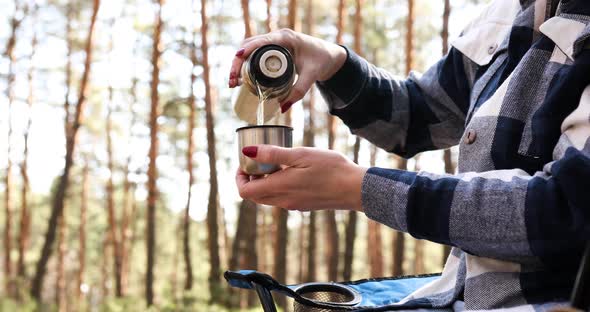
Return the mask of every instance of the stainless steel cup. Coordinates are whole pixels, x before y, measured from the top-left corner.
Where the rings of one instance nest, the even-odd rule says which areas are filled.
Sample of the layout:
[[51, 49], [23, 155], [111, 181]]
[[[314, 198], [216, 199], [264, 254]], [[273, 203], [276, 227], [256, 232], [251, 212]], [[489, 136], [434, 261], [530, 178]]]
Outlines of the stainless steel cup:
[[292, 147], [292, 132], [293, 128], [287, 126], [277, 125], [261, 125], [257, 126], [249, 126], [238, 128], [236, 131], [238, 135], [238, 147], [240, 167], [243, 171], [251, 175], [263, 175], [272, 173], [277, 171], [281, 168], [279, 164], [274, 164], [260, 163], [249, 157], [243, 155], [242, 148], [248, 146], [263, 144], [273, 145], [281, 147]]

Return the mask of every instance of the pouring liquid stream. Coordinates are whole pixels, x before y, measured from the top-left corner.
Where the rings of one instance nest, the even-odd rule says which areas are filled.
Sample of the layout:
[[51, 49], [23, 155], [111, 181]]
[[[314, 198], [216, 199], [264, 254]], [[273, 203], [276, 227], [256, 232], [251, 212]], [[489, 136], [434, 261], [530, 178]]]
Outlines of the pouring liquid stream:
[[[265, 123], [265, 109], [266, 103], [269, 99], [270, 95], [272, 92], [272, 88], [262, 88], [259, 83], [255, 81], [254, 83], [256, 87], [258, 95], [259, 102], [258, 105], [256, 123], [257, 121], [257, 125], [264, 125]], [[278, 116], [278, 109], [275, 115], [271, 120], [274, 119], [275, 119], [275, 121]]]

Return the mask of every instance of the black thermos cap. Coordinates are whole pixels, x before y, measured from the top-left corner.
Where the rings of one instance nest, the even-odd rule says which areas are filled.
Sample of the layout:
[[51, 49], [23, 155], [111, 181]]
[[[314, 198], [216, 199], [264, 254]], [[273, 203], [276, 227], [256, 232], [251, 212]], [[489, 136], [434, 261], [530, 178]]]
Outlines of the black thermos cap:
[[[294, 74], [294, 68], [292, 55], [288, 50], [281, 46], [273, 44], [266, 45], [259, 48], [254, 52], [249, 63], [249, 69], [250, 77], [263, 87], [268, 88], [274, 88], [282, 86], [290, 82], [291, 78]], [[283, 54], [287, 60], [287, 67], [284, 73], [278, 77], [275, 78], [266, 76], [260, 67], [260, 61], [265, 52], [269, 51], [271, 50], [275, 50]]]

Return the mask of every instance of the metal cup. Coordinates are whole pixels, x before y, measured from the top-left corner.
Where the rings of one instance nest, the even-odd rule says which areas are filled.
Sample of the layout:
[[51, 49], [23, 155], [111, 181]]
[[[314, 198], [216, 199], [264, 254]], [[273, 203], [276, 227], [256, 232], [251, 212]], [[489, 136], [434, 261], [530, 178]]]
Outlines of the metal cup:
[[274, 164], [260, 163], [251, 158], [246, 156], [241, 152], [243, 147], [262, 144], [274, 145], [281, 147], [292, 147], [292, 132], [293, 128], [287, 126], [277, 125], [261, 125], [257, 126], [249, 126], [238, 128], [236, 131], [238, 135], [239, 161], [241, 170], [250, 175], [263, 175], [272, 173], [280, 170], [280, 164]]

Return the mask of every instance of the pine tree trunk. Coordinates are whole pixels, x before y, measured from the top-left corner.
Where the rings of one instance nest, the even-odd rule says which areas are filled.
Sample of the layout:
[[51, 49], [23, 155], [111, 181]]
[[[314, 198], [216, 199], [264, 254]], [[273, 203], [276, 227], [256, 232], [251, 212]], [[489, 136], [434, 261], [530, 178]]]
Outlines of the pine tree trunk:
[[[131, 223], [136, 224], [137, 221], [135, 217], [135, 196], [133, 190], [133, 184], [129, 179], [132, 157], [133, 153], [131, 151], [127, 156], [126, 163], [124, 167], [124, 176], [123, 207], [121, 219], [120, 236], [121, 240], [119, 245], [121, 258], [121, 282], [122, 292], [126, 294], [129, 281], [129, 269], [131, 249], [131, 242], [134, 232], [134, 227], [130, 227]], [[129, 112], [132, 114], [129, 126], [129, 133], [128, 144], [131, 145], [131, 139], [133, 136], [133, 128], [137, 121], [137, 114], [134, 110], [134, 104], [138, 102], [137, 95], [137, 89], [138, 81], [137, 77], [133, 77], [131, 87], [129, 91], [131, 99], [129, 103]], [[137, 52], [137, 48], [134, 48], [134, 52]], [[135, 47], [138, 45], [136, 40]]]
[[249, 10], [249, 1], [247, 0], [241, 0], [241, 5], [243, 16], [245, 35], [243, 36], [246, 38], [251, 37], [253, 33], [252, 30], [250, 15]]
[[66, 229], [67, 227], [66, 216], [65, 214], [58, 220], [58, 232], [57, 245], [58, 251], [57, 255], [56, 284], [56, 304], [58, 312], [63, 312], [67, 311], [66, 301], [66, 282], [64, 266], [65, 257], [66, 249], [67, 249], [66, 242]]
[[109, 261], [108, 252], [108, 240], [105, 236], [101, 243], [101, 249], [102, 253], [100, 262], [101, 262], [100, 266], [101, 278], [101, 284], [100, 282], [101, 288], [102, 300], [105, 301], [109, 294], [108, 289], [108, 259]]
[[86, 225], [88, 202], [88, 180], [89, 170], [88, 161], [86, 160], [82, 175], [82, 188], [80, 202], [80, 214], [79, 237], [79, 250], [78, 257], [79, 263], [77, 279], [77, 295], [78, 311], [80, 311], [83, 297], [82, 286], [84, 283], [84, 278], [86, 262]]
[[[256, 251], [256, 240], [257, 238], [256, 225], [258, 217], [258, 208], [254, 202], [246, 201], [244, 205], [240, 205], [240, 219], [243, 219], [244, 228], [241, 236], [235, 236], [235, 239], [241, 239], [243, 235], [243, 240], [242, 244], [244, 249], [240, 252], [243, 256], [243, 263], [241, 267], [254, 270], [258, 268], [258, 254]], [[244, 37], [247, 38], [253, 36], [252, 25], [250, 19], [250, 9], [247, 0], [242, 0], [242, 10], [244, 17]], [[253, 306], [256, 301], [256, 297], [254, 292], [249, 292], [247, 295], [246, 305], [241, 304], [241, 308]]]
[[[25, 254], [29, 244], [30, 224], [30, 217], [28, 195], [30, 187], [28, 172], [29, 144], [29, 135], [32, 123], [32, 108], [34, 100], [34, 88], [33, 84], [34, 64], [34, 57], [36, 52], [37, 42], [37, 33], [33, 32], [31, 43], [31, 48], [30, 65], [28, 71], [27, 78], [29, 86], [29, 90], [27, 99], [28, 111], [27, 123], [23, 137], [24, 139], [24, 153], [21, 168], [22, 185], [21, 192], [21, 205], [18, 244], [18, 251], [17, 274], [20, 279], [19, 283], [23, 281], [26, 275], [25, 258]], [[35, 4], [31, 15], [33, 20], [33, 29], [37, 22], [37, 5]]]
[[14, 91], [16, 57], [14, 53], [14, 48], [16, 44], [17, 36], [17, 32], [26, 13], [26, 8], [22, 17], [18, 17], [18, 13], [21, 9], [18, 2], [15, 0], [15, 12], [10, 22], [11, 31], [4, 54], [8, 59], [8, 79], [5, 93], [8, 100], [8, 128], [6, 150], [7, 148], [7, 163], [5, 179], [5, 194], [4, 198], [5, 208], [4, 249], [4, 269], [5, 287], [7, 296], [11, 297], [15, 295], [15, 290], [13, 276], [13, 269], [11, 256], [12, 250], [12, 243], [13, 239], [12, 234], [13, 215], [12, 196], [12, 169], [11, 150], [12, 126], [11, 122], [12, 108], [15, 96]]
[[[441, 33], [442, 45], [442, 54], [445, 55], [448, 53], [448, 47], [449, 25], [449, 20], [451, 9], [450, 0], [444, 0], [443, 24]], [[455, 170], [452, 160], [451, 149], [444, 150], [444, 156], [445, 172], [452, 174], [456, 171]], [[443, 252], [442, 265], [444, 266], [449, 255], [451, 250], [451, 246], [445, 245], [443, 247]]]
[[413, 32], [415, 15], [414, 10], [414, 0], [408, 0], [408, 16], [406, 22], [406, 43], [405, 47], [406, 57], [406, 73], [408, 73], [412, 70], [413, 66]]
[[[307, 236], [305, 240], [301, 242], [302, 246], [306, 250], [301, 250], [302, 255], [301, 262], [302, 262], [299, 281], [314, 281], [316, 278], [316, 265], [317, 242], [316, 227], [317, 211], [310, 211], [307, 220]], [[303, 107], [305, 112], [303, 141], [303, 145], [309, 147], [315, 146], [315, 86], [312, 86], [308, 93], [307, 99], [303, 101]], [[305, 23], [306, 27], [305, 32], [313, 36], [315, 32], [315, 18], [313, 8], [313, 0], [307, 0], [305, 11], [305, 15], [306, 19]], [[303, 230], [305, 223], [302, 223], [301, 233]], [[306, 241], [308, 245], [303, 244]]]
[[[354, 256], [354, 246], [356, 237], [357, 211], [348, 211], [348, 221], [346, 225], [345, 240], [345, 251], [344, 258], [343, 279], [345, 280], [350, 280], [352, 275], [353, 262]], [[355, 3], [354, 30], [354, 50], [362, 56], [362, 44], [361, 40], [362, 26], [362, 0], [356, 0]], [[358, 164], [358, 155], [360, 148], [360, 138], [356, 136], [353, 151], [353, 161]]]
[[[246, 226], [245, 222], [247, 218], [246, 216], [249, 212], [248, 208], [252, 208], [248, 200], [242, 200], [238, 208], [238, 215], [235, 233], [231, 251], [231, 256], [229, 264], [229, 269], [232, 270], [247, 269], [245, 268], [241, 268], [243, 256], [244, 247], [243, 246], [245, 243], [244, 234]], [[238, 302], [241, 292], [236, 291], [232, 288], [230, 291], [231, 295], [228, 302], [230, 306], [237, 307], [239, 302]], [[249, 268], [252, 269], [257, 269], [255, 268]], [[256, 209], [254, 206], [254, 210]]]
[[288, 10], [289, 14], [288, 15], [288, 22], [289, 28], [293, 30], [298, 31], [300, 27], [299, 23], [297, 6], [298, 6], [297, 0], [289, 0], [288, 5], [289, 5]]
[[152, 57], [151, 61], [152, 65], [151, 86], [151, 108], [149, 125], [150, 127], [150, 141], [148, 174], [147, 190], [148, 188], [147, 213], [147, 239], [146, 237], [147, 253], [146, 288], [145, 293], [147, 305], [151, 306], [154, 301], [153, 285], [154, 281], [155, 251], [155, 237], [156, 205], [158, 198], [158, 192], [156, 183], [158, 174], [157, 173], [156, 161], [158, 153], [158, 127], [157, 119], [160, 114], [159, 103], [159, 95], [158, 91], [160, 67], [161, 45], [160, 41], [162, 29], [162, 7], [165, 0], [158, 0], [158, 6], [155, 18], [152, 49]]
[[[194, 71], [195, 67], [198, 66], [197, 51], [197, 45], [192, 41], [190, 52], [190, 58], [193, 69], [190, 78], [191, 83], [189, 99], [188, 98], [189, 111], [187, 135], [188, 147], [187, 146], [186, 164], [189, 177], [188, 185], [187, 200], [183, 220], [183, 254], [185, 269], [185, 275], [184, 290], [191, 290], [193, 286], [193, 275], [190, 242], [190, 211], [192, 192], [192, 187], [195, 181], [194, 180], [193, 164], [194, 144], [193, 132], [195, 127], [196, 109], [196, 102], [194, 84], [196, 83], [197, 77]], [[192, 39], [197, 37], [196, 26], [192, 34]]]
[[[339, 237], [335, 215], [335, 210], [327, 210], [322, 213], [324, 218], [325, 228], [325, 249], [324, 247], [327, 269], [328, 279], [332, 281], [336, 281], [338, 277], [339, 243]], [[336, 137], [336, 129], [337, 125], [335, 117], [328, 113], [328, 149], [334, 149]], [[338, 44], [342, 44], [342, 37], [344, 29], [344, 0], [339, 0], [338, 11], [338, 20], [337, 24], [338, 30], [336, 40]]]
[[41, 292], [48, 262], [52, 252], [53, 243], [55, 239], [57, 226], [59, 219], [63, 216], [64, 203], [69, 182], [69, 174], [74, 161], [74, 152], [78, 130], [82, 123], [85, 105], [92, 60], [92, 49], [93, 37], [96, 19], [100, 4], [100, 0], [94, 0], [92, 14], [85, 48], [86, 56], [85, 64], [80, 86], [80, 90], [74, 118], [71, 130], [66, 139], [66, 150], [64, 170], [59, 182], [53, 198], [52, 208], [44, 243], [39, 260], [37, 263], [35, 276], [32, 281], [31, 296], [39, 302], [41, 299]]
[[[245, 240], [244, 244], [244, 248], [242, 252], [244, 261], [241, 267], [245, 269], [257, 269], [258, 265], [258, 259], [256, 249], [257, 234], [256, 232], [257, 208], [255, 203], [248, 201], [246, 207], [246, 218], [245, 222], [246, 226], [244, 233]], [[240, 306], [243, 308], [248, 307], [252, 307], [256, 302], [256, 296], [254, 292], [247, 292], [247, 298], [246, 305]]]
[[[316, 223], [318, 212], [316, 211], [310, 211], [309, 215], [307, 237], [307, 249], [305, 253], [306, 257], [306, 275], [300, 280], [310, 282], [316, 280], [317, 252], [317, 232]], [[309, 91], [308, 100], [304, 102], [304, 109], [308, 112], [304, 129], [303, 145], [306, 146], [311, 147], [315, 146], [315, 127], [314, 123], [315, 107], [315, 88], [314, 87]], [[312, 0], [307, 0], [310, 4]], [[311, 24], [313, 22], [307, 22]]]
[[[414, 0], [408, 0], [408, 16], [406, 26], [406, 44], [405, 48], [406, 58], [406, 73], [409, 73], [413, 65], [413, 34], [414, 12]], [[405, 241], [404, 233], [396, 232], [393, 237], [392, 245], [394, 246], [393, 251], [393, 257], [392, 274], [395, 276], [404, 275], [403, 268]], [[398, 164], [398, 168], [401, 170], [407, 170], [407, 160], [399, 157]]]
[[206, 7], [207, 5], [206, 0], [201, 0], [201, 41], [203, 72], [203, 78], [205, 86], [205, 104], [206, 118], [207, 140], [207, 149], [209, 158], [210, 176], [210, 190], [209, 194], [207, 216], [208, 239], [210, 270], [208, 279], [209, 283], [209, 288], [212, 302], [220, 302], [221, 294], [221, 274], [219, 248], [219, 216], [218, 187], [216, 161], [216, 154], [214, 124], [214, 111], [211, 96], [211, 90], [209, 74], [208, 44], [207, 40], [208, 22]]
[[268, 252], [269, 244], [269, 239], [272, 235], [272, 231], [269, 226], [267, 221], [268, 209], [263, 208], [258, 211], [259, 218], [258, 225], [258, 237], [260, 238], [258, 241], [258, 264], [259, 269], [263, 272], [269, 272], [273, 269], [269, 258], [270, 252]]
[[[288, 214], [283, 208], [273, 207], [273, 219], [275, 223], [275, 230], [274, 255], [274, 265], [273, 276], [278, 281], [284, 283], [286, 282], [287, 265], [287, 245], [288, 239], [287, 224]], [[286, 297], [281, 295], [275, 298], [276, 303], [285, 310], [286, 308]]]
[[74, 10], [72, 2], [68, 1], [66, 5], [66, 27], [65, 31], [66, 51], [65, 82], [64, 109], [65, 116], [64, 119], [64, 132], [66, 137], [69, 137], [72, 126], [71, 113], [70, 103], [69, 99], [71, 92], [72, 68], [73, 35], [72, 34], [72, 21], [74, 18]]
[[[287, 224], [289, 214], [286, 210], [279, 207], [273, 207], [272, 210], [273, 221], [275, 226], [274, 234], [274, 263], [273, 276], [279, 281], [286, 282], [287, 276], [287, 254], [288, 236], [289, 236]], [[297, 30], [296, 20], [297, 22], [297, 0], [289, 0], [288, 3], [287, 27], [294, 30]], [[286, 297], [281, 295], [275, 298], [275, 301], [279, 307], [286, 311], [288, 309]], [[292, 125], [291, 115], [292, 111], [290, 110], [285, 113], [285, 125]]]
[[[256, 204], [250, 201], [243, 200], [238, 209], [238, 218], [236, 232], [233, 243], [230, 264], [230, 269], [257, 269], [258, 263], [256, 248], [257, 228], [257, 220], [258, 210]], [[248, 1], [242, 0], [241, 5], [244, 20], [244, 32], [246, 38], [252, 36], [251, 24], [249, 10]], [[244, 308], [254, 303], [255, 298], [248, 294], [245, 300], [240, 300], [240, 307]], [[237, 302], [232, 300], [231, 304], [235, 306]], [[238, 300], [240, 296], [231, 296]]]
[[[115, 170], [112, 143], [112, 109], [114, 92], [112, 86], [108, 85], [108, 97], [106, 123], [106, 137], [107, 159], [107, 166], [109, 170], [109, 177], [106, 186], [107, 208], [108, 235], [109, 245], [112, 252], [114, 271], [113, 269], [115, 284], [115, 296], [119, 298], [123, 296], [122, 289], [121, 274], [122, 270], [119, 240], [117, 233], [117, 225], [115, 211], [114, 187], [113, 176]], [[112, 39], [111, 37], [110, 49], [112, 52]]]
[[181, 227], [184, 227], [183, 223], [178, 223], [178, 224], [174, 232], [175, 233], [174, 238], [175, 236], [174, 243], [174, 250], [172, 262], [171, 279], [170, 277], [171, 283], [171, 295], [172, 299], [171, 301], [176, 305], [178, 301], [178, 272], [179, 262], [180, 246], [181, 236], [185, 236], [182, 230], [181, 232]]
[[274, 23], [272, 20], [271, 7], [272, 9], [272, 0], [266, 0], [266, 11], [267, 17], [265, 21], [265, 25], [267, 30], [267, 32], [271, 32], [275, 27], [274, 28]]

